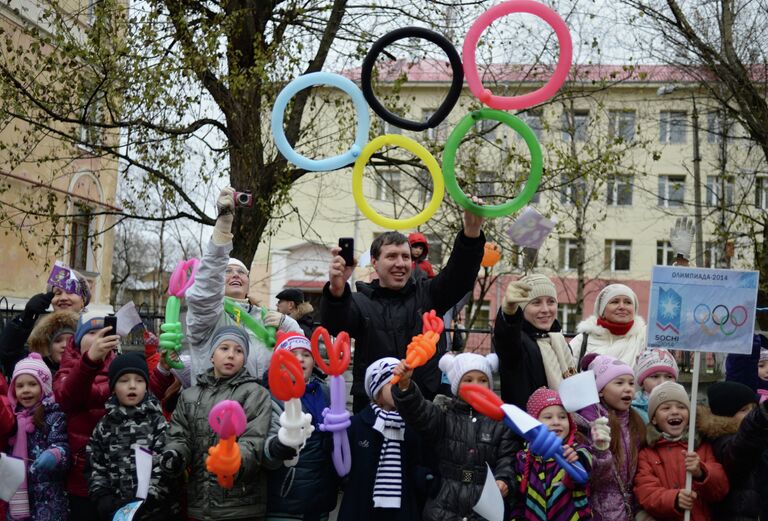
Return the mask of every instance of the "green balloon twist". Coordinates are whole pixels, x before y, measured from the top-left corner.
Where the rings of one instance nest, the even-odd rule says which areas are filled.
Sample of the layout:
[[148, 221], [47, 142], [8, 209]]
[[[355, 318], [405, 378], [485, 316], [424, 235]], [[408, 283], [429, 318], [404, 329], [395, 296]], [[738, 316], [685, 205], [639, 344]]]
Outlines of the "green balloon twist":
[[[244, 310], [240, 307], [238, 303], [229, 297], [225, 297], [224, 302], [224, 308], [227, 313], [239, 319], [242, 326], [248, 329], [269, 348], [274, 348], [275, 342], [276, 328], [272, 327], [266, 326], [258, 322]], [[265, 316], [266, 310], [262, 307], [262, 320]]]

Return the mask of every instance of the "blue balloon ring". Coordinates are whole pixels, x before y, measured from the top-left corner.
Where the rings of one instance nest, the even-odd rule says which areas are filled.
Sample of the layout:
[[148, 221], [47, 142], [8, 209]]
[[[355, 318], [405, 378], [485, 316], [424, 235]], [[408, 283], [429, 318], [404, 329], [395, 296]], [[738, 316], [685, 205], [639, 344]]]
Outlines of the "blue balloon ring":
[[[300, 168], [309, 171], [328, 171], [340, 169], [354, 162], [362, 151], [368, 140], [370, 122], [367, 103], [360, 89], [350, 80], [338, 74], [323, 72], [316, 72], [298, 77], [288, 84], [278, 95], [273, 106], [271, 126], [274, 140], [278, 149], [286, 159]], [[283, 127], [285, 110], [290, 99], [299, 91], [315, 85], [330, 85], [347, 93], [354, 103], [357, 115], [357, 122], [355, 142], [349, 150], [343, 154], [319, 160], [309, 159], [297, 153], [288, 142]]]

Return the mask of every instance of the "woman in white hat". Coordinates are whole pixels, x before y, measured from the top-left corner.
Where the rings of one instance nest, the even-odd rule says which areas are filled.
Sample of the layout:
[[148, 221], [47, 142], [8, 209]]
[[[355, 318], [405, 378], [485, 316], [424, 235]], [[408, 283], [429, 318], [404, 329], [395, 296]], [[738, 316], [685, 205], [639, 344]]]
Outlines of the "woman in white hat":
[[610, 355], [633, 367], [638, 357], [646, 348], [646, 324], [641, 316], [637, 314], [638, 300], [633, 290], [624, 284], [612, 284], [603, 288], [596, 299], [593, 314], [577, 326], [578, 335], [571, 340], [570, 346], [574, 356], [580, 364], [585, 355], [592, 353]]

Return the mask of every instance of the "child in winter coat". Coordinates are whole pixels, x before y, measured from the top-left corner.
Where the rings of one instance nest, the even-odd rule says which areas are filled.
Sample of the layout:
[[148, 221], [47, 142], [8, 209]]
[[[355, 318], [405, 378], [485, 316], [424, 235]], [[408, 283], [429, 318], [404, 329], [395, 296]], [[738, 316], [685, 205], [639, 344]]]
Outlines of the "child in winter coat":
[[96, 504], [101, 520], [110, 521], [120, 507], [137, 500], [136, 496], [138, 481], [136, 470], [135, 447], [141, 447], [155, 454], [156, 463], [152, 470], [147, 497], [133, 520], [179, 519], [179, 507], [167, 484], [162, 481], [158, 459], [165, 445], [167, 425], [158, 401], [148, 390], [149, 377], [147, 364], [142, 353], [131, 352], [116, 357], [109, 367], [109, 385], [113, 393], [106, 404], [107, 413], [98, 423], [87, 447], [89, 473], [88, 477], [90, 497]]
[[52, 519], [68, 520], [68, 506], [64, 483], [69, 459], [69, 447], [67, 440], [65, 416], [54, 399], [51, 386], [52, 378], [50, 371], [39, 354], [32, 353], [16, 364], [8, 391], [8, 398], [16, 416], [16, 435], [11, 440], [11, 455], [27, 462], [28, 472], [25, 480], [9, 502], [8, 513], [10, 519], [28, 519], [37, 520]]
[[[412, 370], [402, 360], [393, 372], [402, 378], [392, 389], [395, 403], [403, 419], [423, 436], [425, 442], [434, 444], [438, 453], [439, 471], [442, 481], [437, 497], [428, 499], [422, 517], [427, 521], [477, 520], [484, 519], [471, 509], [478, 501], [486, 479], [487, 465], [491, 468], [502, 496], [507, 497], [515, 481], [514, 468], [514, 458], [520, 447], [512, 432], [502, 424], [480, 414], [458, 397], [449, 399], [437, 397], [434, 404], [424, 399], [418, 387], [411, 380]], [[463, 353], [456, 356], [447, 353], [440, 360], [439, 366], [448, 376], [453, 394], [459, 396], [459, 386], [467, 383], [483, 385], [491, 388], [493, 371], [498, 368], [498, 359], [494, 353], [484, 356], [472, 353]]]
[[[4, 375], [0, 371], [0, 458], [5, 457], [3, 454], [7, 449], [8, 443], [8, 438], [15, 425], [15, 416], [13, 412], [13, 408], [8, 399], [8, 386]], [[4, 501], [0, 501], [0, 520], [5, 520], [7, 513], [7, 503]]]
[[590, 475], [591, 492], [590, 499], [594, 519], [608, 521], [629, 521], [635, 519], [636, 505], [632, 487], [637, 467], [638, 453], [645, 439], [645, 425], [638, 413], [633, 410], [631, 405], [634, 394], [634, 372], [630, 366], [620, 360], [607, 355], [598, 355], [592, 361], [588, 368], [594, 371], [600, 402], [579, 411], [580, 419], [590, 422], [591, 439], [593, 450], [592, 471]]
[[418, 232], [414, 232], [408, 235], [408, 240], [411, 250], [412, 265], [414, 276], [417, 278], [422, 277], [431, 278], [435, 277], [433, 266], [427, 259], [429, 251], [429, 244], [427, 238], [422, 234]]
[[760, 476], [761, 468], [761, 457], [768, 447], [768, 409], [764, 403], [757, 407], [757, 398], [755, 392], [746, 385], [735, 382], [718, 382], [708, 387], [707, 391], [709, 407], [699, 406], [697, 410], [697, 428], [703, 437], [712, 444], [715, 457], [722, 465], [728, 477], [730, 489], [725, 499], [712, 506], [713, 519], [725, 521], [757, 521], [760, 514], [763, 481]]
[[649, 423], [648, 412], [648, 399], [653, 388], [666, 381], [677, 381], [679, 370], [674, 356], [667, 349], [653, 348], [642, 352], [635, 365], [635, 383], [639, 387], [632, 402], [632, 407], [642, 418], [645, 424]]
[[[651, 422], [647, 431], [647, 446], [641, 450], [635, 482], [635, 493], [640, 504], [650, 516], [656, 519], [681, 519], [685, 510], [690, 510], [692, 521], [708, 521], [712, 519], [711, 505], [723, 499], [728, 491], [728, 480], [722, 467], [716, 460], [711, 447], [707, 442], [699, 442], [694, 452], [687, 452], [688, 440], [689, 398], [684, 388], [679, 383], [665, 382], [654, 388], [650, 395], [648, 411]], [[687, 471], [693, 475], [692, 490], [684, 490]]]
[[[425, 494], [421, 492], [432, 475], [428, 469], [422, 465], [424, 449], [419, 435], [410, 427], [406, 425], [398, 412], [393, 398], [391, 381], [394, 369], [399, 363], [398, 358], [386, 357], [373, 362], [366, 370], [364, 381], [365, 390], [371, 402], [353, 417], [348, 432], [352, 463], [350, 472], [345, 480], [344, 491], [338, 517], [338, 521], [420, 521]], [[392, 493], [387, 493], [386, 483], [392, 483], [397, 490]]]
[[[201, 521], [218, 520], [261, 519], [266, 513], [266, 477], [262, 467], [262, 457], [271, 415], [271, 400], [269, 394], [245, 368], [249, 347], [248, 334], [239, 326], [223, 326], [215, 329], [210, 346], [210, 359], [213, 366], [197, 378], [197, 385], [183, 391], [172, 417], [166, 447], [161, 459], [162, 471], [173, 477], [180, 475], [185, 467], [191, 466], [188, 487], [188, 512], [190, 517]], [[209, 426], [208, 417], [212, 407], [223, 400], [238, 401], [243, 407], [247, 420], [246, 430], [236, 441], [242, 459], [239, 471], [235, 477], [233, 488], [227, 489], [220, 487], [214, 474], [208, 472], [205, 465], [209, 447], [216, 445], [219, 439]]]
[[[525, 449], [518, 452], [515, 461], [517, 498], [513, 508], [513, 519], [538, 521], [592, 519], [592, 514], [588, 496], [588, 486], [575, 484], [566, 472], [552, 459], [545, 460], [533, 454], [526, 445]], [[541, 422], [563, 441], [564, 457], [570, 462], [580, 462], [588, 473], [591, 468], [592, 457], [587, 447], [588, 441], [578, 432], [571, 416], [563, 407], [561, 399], [556, 391], [542, 387], [532, 394], [527, 405], [527, 413]]]
[[757, 392], [763, 401], [768, 394], [768, 337], [768, 333], [756, 333], [753, 337], [753, 344], [751, 354], [728, 354], [726, 358], [725, 365], [726, 381], [739, 382], [749, 387]]
[[303, 334], [279, 332], [274, 350], [288, 350], [300, 361], [306, 385], [305, 393], [301, 398], [302, 410], [312, 416], [312, 423], [315, 429], [300, 452], [297, 464], [288, 468], [282, 463], [297, 456], [295, 449], [283, 444], [276, 435], [269, 436], [265, 448], [265, 467], [272, 469], [268, 474], [267, 521], [304, 520], [323, 520], [328, 518], [328, 514], [335, 509], [338, 496], [338, 478], [331, 457], [333, 446], [331, 433], [321, 431], [319, 426], [323, 421], [323, 410], [330, 405], [329, 387], [313, 374], [314, 364], [310, 341]]

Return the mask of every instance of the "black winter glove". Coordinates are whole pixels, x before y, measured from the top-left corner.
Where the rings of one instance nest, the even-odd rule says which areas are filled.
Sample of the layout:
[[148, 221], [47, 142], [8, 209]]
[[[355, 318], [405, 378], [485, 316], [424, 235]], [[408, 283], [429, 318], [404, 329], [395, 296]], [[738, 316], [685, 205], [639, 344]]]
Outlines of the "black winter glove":
[[38, 316], [44, 313], [51, 304], [54, 294], [52, 291], [47, 293], [43, 293], [37, 294], [30, 298], [25, 307], [24, 314], [24, 320], [30, 322], [34, 322]]
[[286, 445], [279, 441], [278, 437], [274, 436], [270, 442], [269, 447], [269, 451], [271, 459], [278, 459], [284, 461], [293, 459], [297, 456], [297, 452], [295, 448]]
[[170, 476], [177, 476], [183, 469], [183, 461], [180, 454], [175, 450], [170, 449], [162, 453], [160, 463], [161, 470], [166, 474]]

